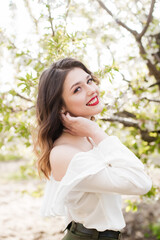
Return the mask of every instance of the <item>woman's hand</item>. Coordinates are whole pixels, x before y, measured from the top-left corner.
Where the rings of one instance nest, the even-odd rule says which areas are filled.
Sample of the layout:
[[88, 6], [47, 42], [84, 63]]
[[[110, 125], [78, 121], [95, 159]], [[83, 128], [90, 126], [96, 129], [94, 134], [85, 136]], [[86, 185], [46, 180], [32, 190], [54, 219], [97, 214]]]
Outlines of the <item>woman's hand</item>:
[[94, 122], [86, 118], [82, 117], [75, 117], [71, 116], [67, 111], [67, 113], [66, 115], [62, 113], [62, 118], [63, 124], [65, 128], [65, 131], [68, 132], [73, 135], [82, 136], [82, 137], [85, 136], [89, 137], [91, 133], [95, 128], [99, 128], [99, 126]]
[[63, 112], [61, 115], [63, 124], [65, 128], [65, 130], [63, 131], [70, 133], [70, 134], [79, 136], [84, 137], [91, 137], [96, 144], [97, 144], [101, 141], [108, 136], [98, 125], [97, 123], [90, 120], [86, 118], [82, 117], [74, 117], [72, 116], [67, 112], [66, 116]]

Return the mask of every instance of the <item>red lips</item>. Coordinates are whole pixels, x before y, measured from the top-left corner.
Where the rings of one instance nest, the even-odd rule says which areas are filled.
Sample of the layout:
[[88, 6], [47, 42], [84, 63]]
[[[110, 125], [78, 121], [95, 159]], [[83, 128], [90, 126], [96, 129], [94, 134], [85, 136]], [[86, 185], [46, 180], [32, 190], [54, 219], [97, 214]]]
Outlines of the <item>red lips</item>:
[[[96, 96], [94, 97], [85, 105], [90, 106], [94, 106], [98, 104], [99, 102], [98, 97]], [[93, 104], [92, 102], [93, 100]]]

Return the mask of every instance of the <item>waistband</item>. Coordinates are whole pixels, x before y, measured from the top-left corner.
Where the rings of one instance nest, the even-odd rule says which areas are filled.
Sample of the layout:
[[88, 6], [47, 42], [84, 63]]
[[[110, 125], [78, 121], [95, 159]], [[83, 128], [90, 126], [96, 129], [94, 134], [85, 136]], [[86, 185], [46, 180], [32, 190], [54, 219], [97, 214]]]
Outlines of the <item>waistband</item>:
[[104, 237], [113, 238], [118, 240], [122, 239], [121, 233], [120, 231], [106, 230], [102, 232], [99, 231], [95, 229], [89, 229], [83, 226], [83, 224], [72, 221], [67, 227], [68, 230], [74, 233], [75, 231], [78, 232], [86, 234], [87, 236], [89, 235], [96, 239], [99, 237]]

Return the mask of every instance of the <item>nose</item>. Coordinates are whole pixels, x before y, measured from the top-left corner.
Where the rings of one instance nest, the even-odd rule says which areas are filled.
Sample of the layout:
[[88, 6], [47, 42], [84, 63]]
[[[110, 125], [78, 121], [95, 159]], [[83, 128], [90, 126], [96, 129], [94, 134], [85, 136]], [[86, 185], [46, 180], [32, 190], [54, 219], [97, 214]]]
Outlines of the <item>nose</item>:
[[91, 87], [91, 85], [87, 85], [87, 94], [90, 95], [94, 94], [96, 92], [96, 88], [92, 85]]

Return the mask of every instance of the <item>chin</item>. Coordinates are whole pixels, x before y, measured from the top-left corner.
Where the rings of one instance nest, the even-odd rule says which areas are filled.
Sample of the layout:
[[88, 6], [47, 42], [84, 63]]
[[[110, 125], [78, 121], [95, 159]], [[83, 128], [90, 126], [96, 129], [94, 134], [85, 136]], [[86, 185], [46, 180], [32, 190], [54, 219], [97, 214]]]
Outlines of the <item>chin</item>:
[[99, 106], [97, 106], [99, 107], [93, 110], [93, 115], [91, 112], [92, 116], [94, 115], [98, 115], [97, 114], [101, 113], [104, 107], [102, 104]]
[[71, 113], [70, 111], [71, 116], [78, 117], [80, 117], [91, 118], [91, 117], [96, 115], [102, 112], [104, 106], [101, 104], [98, 105], [94, 107], [92, 107], [88, 108], [87, 106], [87, 111], [85, 108], [84, 111], [82, 109], [78, 109], [82, 111], [78, 111], [78, 112], [76, 111]]
[[[93, 117], [97, 115], [102, 112], [103, 108], [103, 106], [101, 109], [93, 111], [87, 113], [87, 115], [82, 115], [84, 116], [80, 115], [83, 117], [91, 119]], [[88, 116], [88, 114], [89, 114], [89, 115]]]

